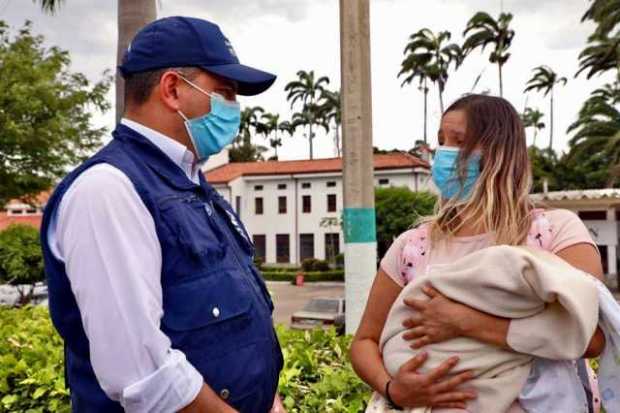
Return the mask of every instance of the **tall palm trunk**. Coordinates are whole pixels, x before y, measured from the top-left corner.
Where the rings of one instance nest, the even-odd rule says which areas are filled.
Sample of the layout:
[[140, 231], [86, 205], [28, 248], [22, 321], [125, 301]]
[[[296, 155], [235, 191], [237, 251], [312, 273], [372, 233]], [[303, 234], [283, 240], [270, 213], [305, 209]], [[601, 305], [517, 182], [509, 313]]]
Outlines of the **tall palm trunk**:
[[[118, 0], [118, 32], [117, 55], [117, 64], [121, 64], [124, 55], [128, 47], [130, 42], [138, 31], [147, 24], [156, 19], [157, 11], [156, 0]], [[116, 79], [116, 120], [119, 121], [124, 111], [124, 82], [121, 76], [117, 72]]]
[[533, 145], [535, 148], [536, 144], [537, 132], [538, 128], [535, 124], [534, 126], [534, 132]]
[[313, 134], [312, 121], [309, 125], [309, 152], [310, 160], [314, 159], [313, 158]]
[[443, 93], [440, 87], [439, 89], [439, 93], [440, 109], [441, 114], [443, 115], [444, 111], [443, 94]]
[[553, 92], [554, 94], [553, 85], [551, 89], [550, 106], [550, 136], [549, 149], [552, 149], [553, 143], [553, 136], [554, 118], [553, 113], [554, 105], [553, 103], [554, 99]]
[[339, 130], [340, 126], [337, 122], [335, 125], [335, 144], [336, 148], [337, 156], [339, 159], [341, 157], [340, 138], [340, 132]]
[[[427, 101], [428, 95], [427, 80], [428, 79], [424, 78], [424, 126], [423, 135], [424, 143], [427, 144]], [[415, 146], [415, 141], [414, 144]]]
[[503, 97], [503, 79], [502, 68], [502, 64], [500, 63], [498, 63], [499, 73], [499, 83], [500, 93], [500, 97]]

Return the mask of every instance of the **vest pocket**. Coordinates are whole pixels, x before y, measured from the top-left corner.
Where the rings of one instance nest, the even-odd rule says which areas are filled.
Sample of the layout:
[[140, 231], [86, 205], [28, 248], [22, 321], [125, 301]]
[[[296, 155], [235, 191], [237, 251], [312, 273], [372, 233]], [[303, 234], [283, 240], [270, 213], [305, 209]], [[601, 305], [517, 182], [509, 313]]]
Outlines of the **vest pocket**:
[[194, 259], [205, 260], [212, 263], [214, 259], [221, 259], [225, 252], [225, 245], [217, 231], [212, 225], [211, 220], [207, 213], [208, 205], [194, 194], [178, 194], [161, 197], [157, 202], [161, 218], [164, 225], [177, 240], [179, 245]]
[[164, 313], [162, 321], [169, 330], [180, 332], [199, 329], [214, 325], [225, 324], [236, 319], [247, 319], [252, 305], [252, 300], [242, 279], [233, 276], [234, 269], [227, 270], [223, 268], [216, 271], [208, 273], [201, 277], [177, 284], [163, 287], [163, 301]]

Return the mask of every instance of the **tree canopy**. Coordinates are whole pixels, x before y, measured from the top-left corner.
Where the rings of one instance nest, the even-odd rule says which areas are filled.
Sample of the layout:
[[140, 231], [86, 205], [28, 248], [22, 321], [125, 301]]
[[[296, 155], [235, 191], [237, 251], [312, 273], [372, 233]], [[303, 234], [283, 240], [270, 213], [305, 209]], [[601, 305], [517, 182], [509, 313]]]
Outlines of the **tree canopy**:
[[106, 132], [105, 128], [96, 128], [91, 125], [93, 110], [107, 111], [110, 105], [106, 98], [112, 77], [105, 72], [101, 81], [92, 84], [83, 74], [70, 71], [69, 53], [57, 47], [45, 47], [43, 37], [32, 34], [32, 24], [28, 21], [13, 37], [6, 22], [0, 21], [0, 119], [0, 190], [0, 204], [5, 205], [10, 199], [19, 198], [28, 199], [53, 186], [57, 179], [66, 174], [68, 168], [77, 164], [90, 155], [101, 145], [101, 138]]

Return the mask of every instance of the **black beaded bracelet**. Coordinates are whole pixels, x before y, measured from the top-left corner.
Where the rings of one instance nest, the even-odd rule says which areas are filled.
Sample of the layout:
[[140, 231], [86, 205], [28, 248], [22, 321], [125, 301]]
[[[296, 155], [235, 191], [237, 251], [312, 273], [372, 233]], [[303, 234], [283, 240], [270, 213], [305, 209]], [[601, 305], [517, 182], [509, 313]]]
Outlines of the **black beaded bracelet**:
[[392, 399], [389, 392], [389, 388], [392, 380], [388, 380], [386, 384], [385, 391], [385, 396], [388, 403], [388, 406], [390, 409], [402, 411], [404, 409], [395, 403]]

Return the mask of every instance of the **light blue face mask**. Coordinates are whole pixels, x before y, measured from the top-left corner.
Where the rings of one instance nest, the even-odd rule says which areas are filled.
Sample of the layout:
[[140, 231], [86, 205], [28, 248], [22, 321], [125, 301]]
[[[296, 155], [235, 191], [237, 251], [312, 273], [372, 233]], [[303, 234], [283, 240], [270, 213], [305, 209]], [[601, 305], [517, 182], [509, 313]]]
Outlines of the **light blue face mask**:
[[461, 189], [461, 183], [458, 176], [458, 157], [460, 152], [459, 148], [447, 147], [439, 147], [436, 152], [431, 171], [433, 181], [440, 191], [441, 195], [444, 199], [451, 199], [458, 196], [458, 200], [465, 200], [469, 198], [480, 174], [480, 166], [481, 156], [479, 152], [472, 153], [467, 161], [465, 178]]
[[195, 84], [184, 77], [179, 76], [185, 81], [193, 87], [206, 95], [210, 97], [211, 108], [210, 112], [197, 118], [189, 119], [180, 111], [178, 111], [179, 115], [184, 119], [186, 128], [197, 154], [198, 162], [204, 161], [210, 156], [219, 152], [233, 141], [238, 134], [240, 123], [240, 106], [238, 102], [233, 102], [227, 100], [219, 94], [207, 92]]

